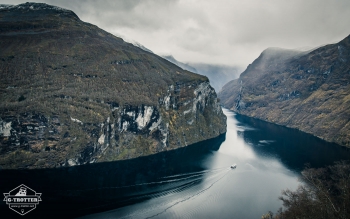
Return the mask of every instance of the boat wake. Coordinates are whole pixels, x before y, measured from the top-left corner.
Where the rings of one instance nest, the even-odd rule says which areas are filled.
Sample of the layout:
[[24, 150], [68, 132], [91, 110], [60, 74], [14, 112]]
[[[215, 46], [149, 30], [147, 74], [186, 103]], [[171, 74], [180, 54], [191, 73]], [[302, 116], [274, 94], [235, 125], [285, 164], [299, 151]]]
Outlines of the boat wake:
[[184, 198], [184, 199], [178, 201], [172, 204], [166, 208], [162, 211], [154, 215], [147, 217], [147, 219], [149, 218], [153, 218], [158, 216], [164, 213], [169, 209], [179, 204], [194, 198], [197, 196], [198, 196], [211, 188], [215, 184], [223, 178], [229, 173], [229, 170], [227, 170], [227, 171], [213, 182], [210, 185], [194, 194]]
[[127, 206], [128, 203], [135, 204], [144, 201], [152, 201], [152, 205], [150, 205], [146, 208], [139, 207], [134, 211], [128, 211], [127, 215], [123, 215], [119, 212], [121, 209], [116, 209], [107, 213], [110, 214], [117, 214], [119, 218], [128, 218], [130, 217], [135, 218], [139, 217], [146, 218], [151, 218], [156, 217], [165, 212], [169, 209], [179, 204], [196, 197], [208, 190], [229, 173], [231, 169], [230, 167], [223, 167], [223, 168], [180, 174], [173, 175], [162, 177], [160, 181], [136, 184], [118, 187], [104, 187], [98, 188], [98, 190], [117, 189], [144, 186], [151, 186], [147, 189], [139, 189], [141, 190], [123, 197], [123, 199], [118, 201], [118, 203], [110, 203], [92, 207], [95, 208], [100, 208], [107, 205], [114, 205]]

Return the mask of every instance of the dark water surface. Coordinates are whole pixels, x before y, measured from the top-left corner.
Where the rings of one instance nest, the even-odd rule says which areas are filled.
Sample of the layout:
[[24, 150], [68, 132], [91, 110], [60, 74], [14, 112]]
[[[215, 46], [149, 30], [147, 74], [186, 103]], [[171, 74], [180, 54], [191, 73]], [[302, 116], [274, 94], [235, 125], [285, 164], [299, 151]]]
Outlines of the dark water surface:
[[[308, 163], [313, 167], [322, 167], [339, 160], [350, 159], [350, 150], [339, 146], [328, 143], [310, 135], [297, 131], [236, 114], [224, 109], [227, 119], [228, 130], [226, 134], [214, 139], [180, 149], [155, 155], [124, 161], [95, 164], [75, 167], [46, 170], [4, 170], [0, 171], [0, 192], [6, 193], [23, 183], [37, 192], [42, 192], [42, 201], [36, 209], [21, 218], [48, 218], [52, 217], [71, 218], [77, 217], [92, 218], [259, 218], [269, 210], [275, 212], [283, 204], [278, 200], [281, 190], [288, 188], [293, 190], [299, 185], [298, 177], [304, 165]], [[5, 202], [0, 203], [0, 214], [11, 217], [17, 217], [17, 214], [9, 209]], [[229, 167], [234, 163], [238, 164], [236, 170]]]

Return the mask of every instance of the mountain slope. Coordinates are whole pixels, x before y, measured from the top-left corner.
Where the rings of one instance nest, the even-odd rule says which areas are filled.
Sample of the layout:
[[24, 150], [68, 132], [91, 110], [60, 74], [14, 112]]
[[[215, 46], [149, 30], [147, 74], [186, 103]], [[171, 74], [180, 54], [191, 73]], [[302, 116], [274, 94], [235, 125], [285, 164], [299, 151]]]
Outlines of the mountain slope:
[[184, 146], [218, 136], [226, 131], [226, 118], [217, 102], [216, 93], [209, 83], [207, 78], [184, 70], [152, 53], [147, 52], [108, 33], [91, 24], [81, 21], [74, 12], [46, 4], [26, 3], [15, 6], [0, 5], [0, 128], [0, 168], [42, 168], [79, 165], [89, 163], [125, 159], [151, 154]]
[[223, 105], [239, 113], [289, 127], [295, 128], [314, 135], [331, 142], [350, 147], [350, 35], [338, 43], [321, 47], [310, 52], [303, 52], [290, 50], [276, 49], [267, 49], [240, 75], [239, 79], [231, 81], [225, 85], [219, 95]]

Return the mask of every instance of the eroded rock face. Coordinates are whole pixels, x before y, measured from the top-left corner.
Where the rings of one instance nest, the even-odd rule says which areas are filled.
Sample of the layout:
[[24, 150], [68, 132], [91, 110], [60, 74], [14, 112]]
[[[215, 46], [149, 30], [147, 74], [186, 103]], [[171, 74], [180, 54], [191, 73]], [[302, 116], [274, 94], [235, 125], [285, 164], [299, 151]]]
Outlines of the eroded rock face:
[[226, 119], [217, 100], [215, 92], [208, 82], [176, 85], [176, 90], [172, 89], [173, 85], [169, 86], [167, 95], [163, 98], [159, 98], [159, 103], [155, 106], [142, 105], [138, 106], [120, 106], [116, 103], [104, 103], [110, 110], [111, 116], [106, 118], [102, 123], [84, 123], [78, 118], [57, 116], [45, 116], [40, 113], [26, 113], [15, 116], [4, 116], [0, 122], [1, 157], [0, 164], [4, 167], [16, 167], [27, 168], [72, 166], [104, 161], [134, 158], [186, 146], [198, 142], [215, 137], [226, 132]]
[[242, 114], [289, 127], [295, 128], [314, 135], [330, 142], [334, 142], [344, 146], [350, 146], [350, 83], [350, 35], [343, 40], [336, 44], [329, 45], [307, 52], [303, 52], [291, 50], [275, 49], [267, 49], [241, 74], [239, 79], [227, 83], [219, 94], [219, 97], [225, 107]]
[[142, 50], [92, 25], [83, 22], [71, 11], [44, 4], [27, 3], [16, 6], [0, 6], [0, 28], [5, 31], [0, 33], [0, 76], [2, 80], [0, 102], [0, 168], [47, 168], [80, 165], [90, 163], [128, 159], [174, 149], [215, 137], [226, 132], [226, 118], [217, 101], [216, 93], [209, 83], [207, 78], [184, 70], [153, 54]]

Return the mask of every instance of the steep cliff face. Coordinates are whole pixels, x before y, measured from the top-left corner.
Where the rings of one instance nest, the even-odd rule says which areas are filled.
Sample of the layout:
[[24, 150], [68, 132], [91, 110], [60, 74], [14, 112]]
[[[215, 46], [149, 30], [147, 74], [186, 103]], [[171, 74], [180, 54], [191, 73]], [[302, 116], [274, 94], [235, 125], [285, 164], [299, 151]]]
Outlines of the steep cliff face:
[[221, 100], [223, 105], [239, 113], [267, 121], [301, 130], [319, 137], [325, 140], [350, 147], [350, 35], [338, 43], [321, 47], [310, 52], [302, 52], [290, 50], [276, 49], [267, 49], [241, 74], [239, 79], [227, 83], [219, 94]]
[[226, 132], [226, 118], [217, 102], [216, 93], [209, 83], [207, 78], [181, 69], [169, 62], [153, 54], [136, 47], [90, 24], [81, 21], [72, 11], [44, 4], [27, 3], [15, 6], [0, 5], [0, 77], [2, 82], [0, 86], [0, 168], [48, 168], [133, 158], [181, 147], [215, 137]]

